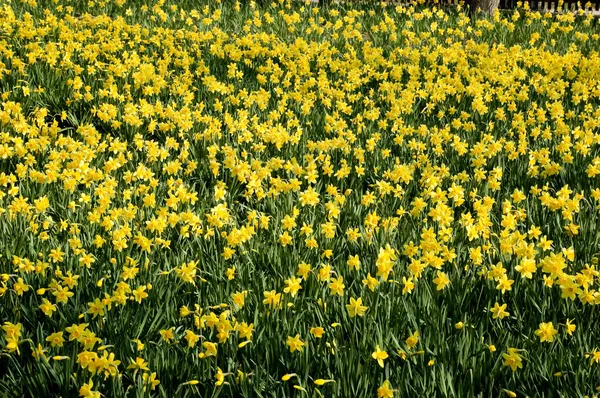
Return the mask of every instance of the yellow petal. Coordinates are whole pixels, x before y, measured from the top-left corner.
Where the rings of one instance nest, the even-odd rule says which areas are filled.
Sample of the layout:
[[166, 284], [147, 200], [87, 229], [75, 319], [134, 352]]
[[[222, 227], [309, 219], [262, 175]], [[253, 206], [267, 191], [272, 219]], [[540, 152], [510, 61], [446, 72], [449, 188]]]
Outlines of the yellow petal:
[[247, 345], [253, 342], [250, 340], [247, 341], [245, 341], [239, 344], [238, 347], [238, 348], [242, 348]]
[[321, 386], [327, 383], [335, 382], [335, 380], [327, 379], [317, 379], [313, 381], [316, 385]]
[[282, 376], [281, 380], [283, 381], [287, 381], [291, 379], [293, 377], [297, 375], [294, 373], [290, 374], [287, 374], [283, 376]]

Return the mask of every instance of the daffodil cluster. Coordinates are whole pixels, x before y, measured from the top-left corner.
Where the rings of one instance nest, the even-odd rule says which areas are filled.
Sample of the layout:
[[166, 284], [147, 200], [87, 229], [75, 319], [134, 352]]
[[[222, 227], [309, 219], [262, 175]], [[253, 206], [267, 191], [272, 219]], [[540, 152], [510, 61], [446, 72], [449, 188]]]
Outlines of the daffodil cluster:
[[417, 5], [341, 4], [325, 7], [294, 0], [266, 2], [209, 1], [199, 2], [116, 0], [13, 0], [0, 7], [0, 376], [0, 395], [31, 396], [153, 396], [213, 395], [250, 396], [446, 396], [547, 395], [558, 390], [569, 397], [593, 394], [600, 369], [600, 317], [595, 306], [600, 304], [600, 32], [598, 21], [583, 12], [532, 12], [526, 7], [485, 17], [468, 13], [460, 6], [450, 9]]

